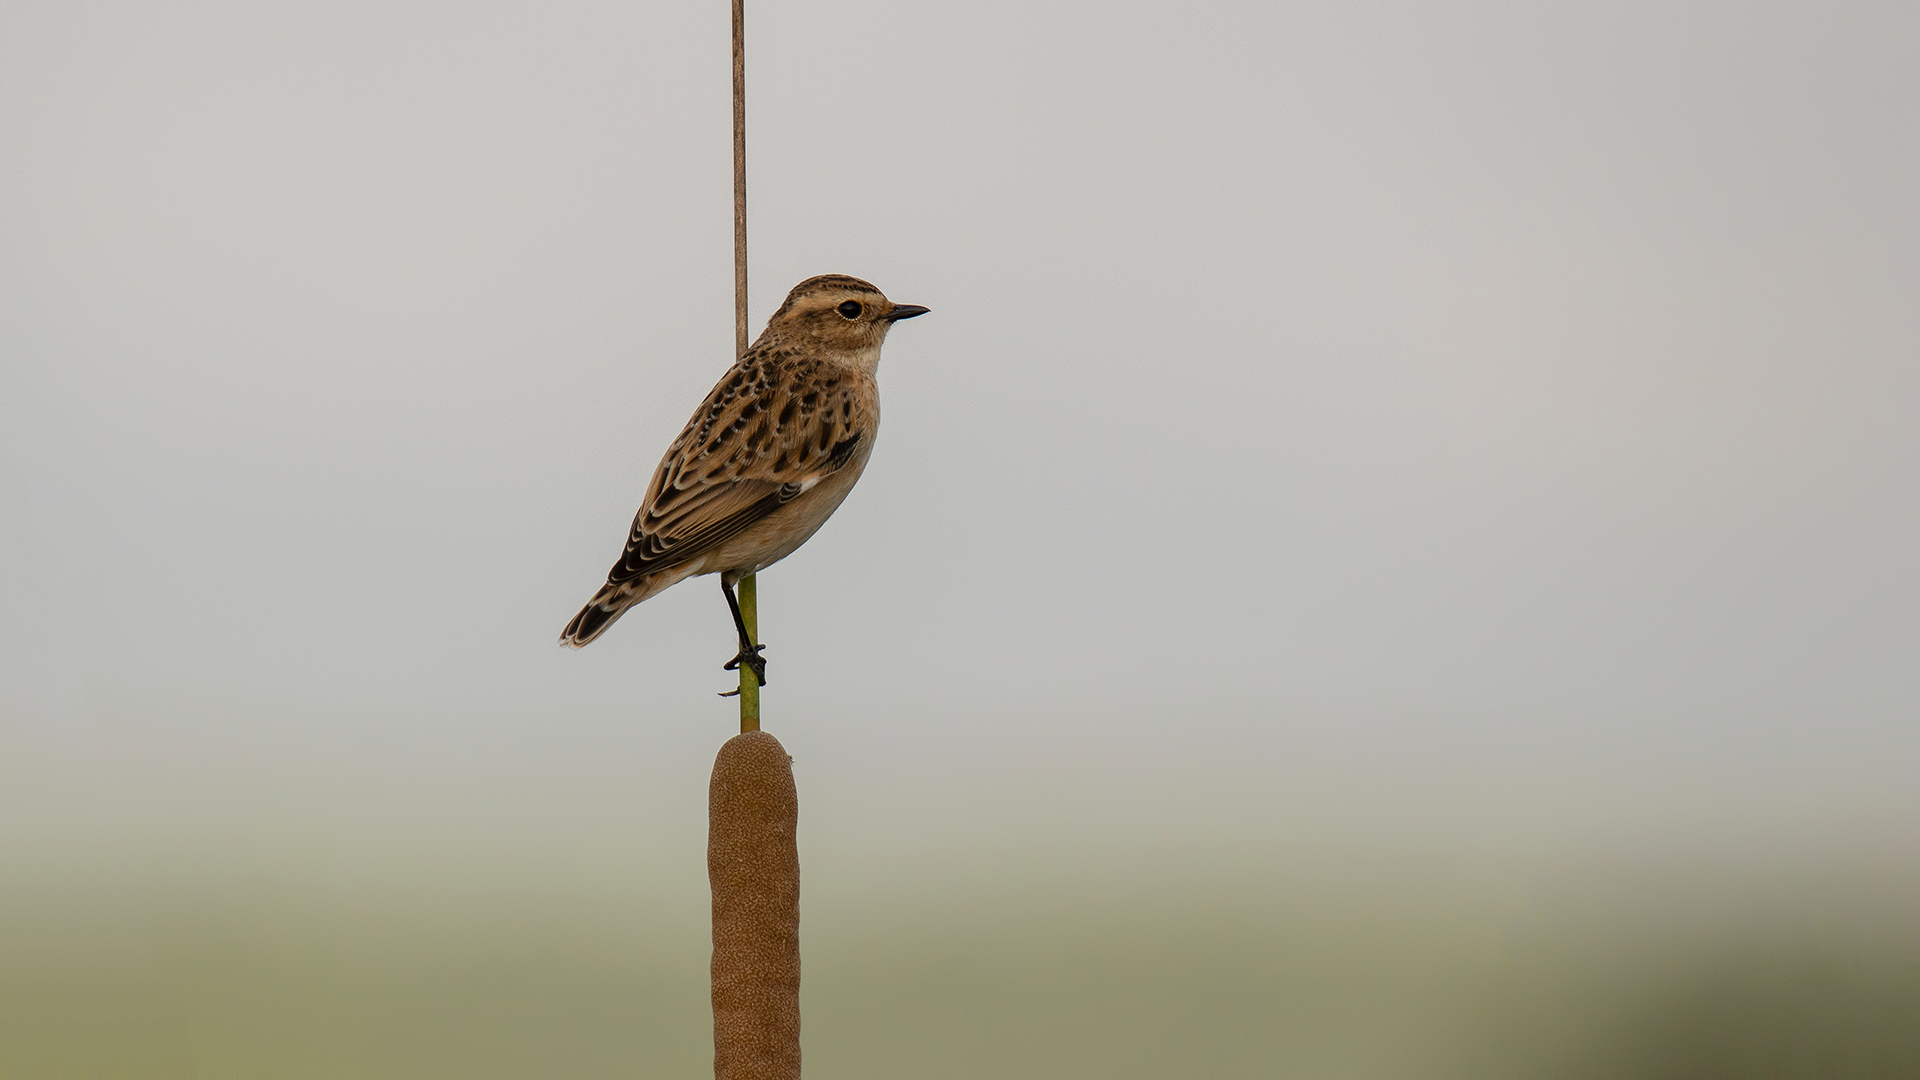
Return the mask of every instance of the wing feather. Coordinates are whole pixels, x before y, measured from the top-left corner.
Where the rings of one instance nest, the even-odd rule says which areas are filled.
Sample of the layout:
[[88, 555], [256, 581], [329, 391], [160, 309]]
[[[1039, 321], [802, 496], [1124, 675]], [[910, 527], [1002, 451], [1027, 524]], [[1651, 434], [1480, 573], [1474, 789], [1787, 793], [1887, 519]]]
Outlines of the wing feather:
[[710, 552], [768, 516], [847, 463], [858, 449], [862, 431], [868, 427], [868, 410], [851, 379], [816, 365], [779, 365], [774, 357], [748, 356], [723, 377], [668, 450], [656, 470], [621, 557], [609, 573], [608, 583], [619, 584], [693, 560]]

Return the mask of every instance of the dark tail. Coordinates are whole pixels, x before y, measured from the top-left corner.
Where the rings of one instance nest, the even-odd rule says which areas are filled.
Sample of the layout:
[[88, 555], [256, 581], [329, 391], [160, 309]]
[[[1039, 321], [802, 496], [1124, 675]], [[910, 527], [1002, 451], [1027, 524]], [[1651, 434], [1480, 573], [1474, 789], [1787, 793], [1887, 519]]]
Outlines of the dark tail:
[[622, 596], [614, 585], [603, 587], [587, 605], [580, 610], [567, 625], [559, 639], [561, 645], [577, 649], [590, 643], [623, 614], [632, 603], [631, 596]]

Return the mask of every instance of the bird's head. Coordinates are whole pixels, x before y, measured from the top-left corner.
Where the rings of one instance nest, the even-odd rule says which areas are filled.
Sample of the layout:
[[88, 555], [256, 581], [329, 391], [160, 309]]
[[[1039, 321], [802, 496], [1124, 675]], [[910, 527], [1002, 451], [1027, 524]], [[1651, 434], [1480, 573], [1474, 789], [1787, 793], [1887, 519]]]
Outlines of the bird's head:
[[796, 286], [768, 322], [765, 338], [802, 342], [836, 352], [877, 355], [888, 329], [895, 322], [927, 313], [925, 306], [892, 304], [879, 290], [866, 281], [846, 275], [830, 274], [809, 278]]

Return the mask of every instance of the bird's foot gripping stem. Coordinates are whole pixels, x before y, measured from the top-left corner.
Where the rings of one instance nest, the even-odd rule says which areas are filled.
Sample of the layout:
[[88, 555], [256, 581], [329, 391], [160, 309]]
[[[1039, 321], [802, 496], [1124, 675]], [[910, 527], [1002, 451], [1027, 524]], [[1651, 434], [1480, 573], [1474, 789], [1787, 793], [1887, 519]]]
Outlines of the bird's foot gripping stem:
[[736, 671], [744, 662], [752, 672], [757, 683], [762, 686], [766, 685], [765, 669], [767, 660], [759, 654], [767, 647], [763, 644], [754, 645], [743, 642], [739, 654], [723, 666], [723, 670]]
[[723, 575], [721, 580], [722, 586], [740, 641], [740, 652], [724, 666], [723, 670], [737, 670], [744, 662], [752, 672], [758, 685], [766, 685], [765, 671], [766, 661], [759, 655], [766, 645], [754, 643], [739, 602], [736, 597], [730, 575]]

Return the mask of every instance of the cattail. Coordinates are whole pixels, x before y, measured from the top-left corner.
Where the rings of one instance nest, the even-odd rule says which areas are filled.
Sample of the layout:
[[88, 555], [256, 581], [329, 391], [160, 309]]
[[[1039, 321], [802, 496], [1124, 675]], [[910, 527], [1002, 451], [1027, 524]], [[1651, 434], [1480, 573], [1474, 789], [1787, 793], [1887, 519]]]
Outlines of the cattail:
[[774, 735], [752, 730], [728, 740], [718, 753], [710, 785], [709, 875], [712, 892], [713, 955], [711, 968], [716, 1080], [797, 1080], [801, 1076], [799, 993], [799, 867], [796, 843], [797, 794], [789, 756]]

